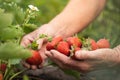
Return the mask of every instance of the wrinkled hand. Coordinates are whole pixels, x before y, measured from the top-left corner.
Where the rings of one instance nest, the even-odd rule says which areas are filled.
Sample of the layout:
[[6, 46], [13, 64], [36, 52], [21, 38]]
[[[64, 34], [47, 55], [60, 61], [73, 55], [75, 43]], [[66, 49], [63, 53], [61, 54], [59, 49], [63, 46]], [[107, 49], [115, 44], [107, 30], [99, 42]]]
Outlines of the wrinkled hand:
[[82, 72], [87, 72], [99, 69], [108, 68], [113, 66], [117, 64], [118, 61], [115, 59], [119, 56], [111, 49], [107, 49], [108, 48], [104, 49], [100, 49], [92, 51], [87, 51], [81, 50], [76, 52], [75, 55], [76, 58], [80, 60], [73, 60], [73, 59], [62, 54], [55, 50], [48, 51], [47, 50], [45, 54], [52, 60], [62, 68], [72, 69]]
[[[50, 32], [46, 30], [48, 30], [47, 27], [50, 26], [46, 24], [44, 25], [32, 32], [24, 36], [21, 41], [21, 45], [25, 47], [26, 47], [30, 44], [36, 39], [38, 38], [40, 34], [45, 34], [43, 33], [48, 32], [48, 33]], [[43, 60], [43, 64], [44, 62], [47, 57], [45, 54], [44, 54], [46, 49], [45, 48], [45, 44], [46, 40], [42, 38], [43, 39], [38, 39], [37, 42], [39, 44], [38, 48], [41, 56], [42, 56]], [[38, 68], [36, 65], [31, 65], [27, 63], [24, 61], [22, 61], [23, 65], [28, 68], [34, 69]], [[40, 67], [39, 68], [41, 68], [42, 64], [38, 66]], [[49, 30], [50, 30], [50, 29], [49, 28]], [[51, 32], [52, 32], [52, 31], [51, 30]]]

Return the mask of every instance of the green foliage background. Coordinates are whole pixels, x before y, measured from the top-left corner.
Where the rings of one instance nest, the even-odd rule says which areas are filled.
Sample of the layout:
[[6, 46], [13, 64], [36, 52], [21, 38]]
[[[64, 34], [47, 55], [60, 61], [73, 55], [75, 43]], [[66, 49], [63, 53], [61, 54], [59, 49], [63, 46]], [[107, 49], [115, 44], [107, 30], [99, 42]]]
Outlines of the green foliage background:
[[[84, 36], [88, 37], [88, 36], [93, 38], [97, 40], [101, 38], [108, 38], [110, 41], [112, 46], [110, 47], [114, 47], [120, 44], [120, 13], [119, 0], [107, 0], [107, 3], [104, 10], [102, 12], [89, 26], [89, 27], [82, 32], [81, 31], [80, 35], [84, 35]], [[24, 11], [30, 3], [31, 4], [37, 6], [39, 8], [40, 12], [38, 15], [38, 16], [35, 20], [31, 20], [31, 22], [36, 23], [38, 27], [43, 24], [48, 22], [53, 18], [59, 13], [60, 13], [69, 0], [0, 0], [0, 5], [4, 3], [5, 2], [16, 2]], [[24, 17], [22, 12], [18, 14], [19, 16], [16, 15], [15, 18], [16, 16], [16, 20], [18, 16], [21, 20]], [[19, 10], [15, 10], [15, 12], [13, 14], [18, 11]], [[15, 19], [13, 23], [17, 23], [15, 21]], [[9, 9], [8, 7], [8, 11], [5, 12], [8, 12], [9, 10]], [[20, 22], [19, 20], [18, 22]]]

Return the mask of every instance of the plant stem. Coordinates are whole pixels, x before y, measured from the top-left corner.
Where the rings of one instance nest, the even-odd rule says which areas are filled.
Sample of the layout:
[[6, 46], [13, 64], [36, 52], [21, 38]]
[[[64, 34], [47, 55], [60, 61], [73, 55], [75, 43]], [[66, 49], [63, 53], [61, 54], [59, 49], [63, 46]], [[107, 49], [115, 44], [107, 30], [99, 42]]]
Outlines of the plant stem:
[[18, 72], [12, 76], [11, 76], [9, 80], [11, 80], [20, 74], [28, 70], [29, 69], [24, 69], [26, 70], [23, 70], [19, 72]]
[[10, 71], [12, 68], [10, 62], [9, 64], [9, 60], [8, 59], [8, 63], [4, 76], [4, 80], [8, 80], [9, 75]]

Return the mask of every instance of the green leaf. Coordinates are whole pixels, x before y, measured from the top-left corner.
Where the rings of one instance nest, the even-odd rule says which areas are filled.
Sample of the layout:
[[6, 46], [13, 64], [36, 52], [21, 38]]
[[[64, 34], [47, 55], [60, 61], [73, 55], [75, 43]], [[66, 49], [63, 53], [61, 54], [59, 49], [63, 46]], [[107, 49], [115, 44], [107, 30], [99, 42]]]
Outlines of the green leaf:
[[9, 3], [4, 2], [2, 5], [2, 6], [6, 11], [8, 13], [12, 13], [10, 14], [14, 15], [14, 23], [22, 24], [23, 20], [24, 20], [25, 14], [22, 8], [17, 5], [17, 4], [13, 2]]
[[15, 25], [17, 26], [11, 26], [4, 28], [2, 29], [4, 30], [0, 30], [0, 35], [1, 33], [0, 38], [0, 39], [4, 41], [10, 39], [14, 39], [21, 38], [22, 37], [24, 33], [22, 29], [19, 25]]
[[64, 69], [64, 71], [63, 69], [64, 73], [75, 77], [75, 78], [79, 80], [80, 78], [80, 72], [78, 72], [74, 70], [68, 70]]
[[7, 27], [11, 25], [13, 21], [13, 15], [9, 13], [2, 13], [4, 14], [0, 14], [0, 29], [1, 29], [5, 27]]
[[12, 65], [19, 64], [21, 60], [22, 59], [9, 59], [9, 63]]
[[0, 14], [4, 13], [4, 9], [1, 9], [0, 7]]
[[34, 41], [27, 47], [34, 50], [37, 50], [38, 49], [38, 45], [40, 44], [37, 44], [36, 40]]
[[26, 24], [22, 25], [24, 32], [27, 34], [31, 32], [36, 29], [37, 29], [37, 26], [34, 24], [28, 23], [30, 24]]
[[44, 38], [49, 37], [45, 34], [41, 34], [40, 33], [39, 38]]
[[21, 46], [20, 46], [17, 44], [10, 42], [2, 44], [0, 46], [0, 59], [25, 59], [32, 56], [31, 52], [27, 49], [25, 49]]

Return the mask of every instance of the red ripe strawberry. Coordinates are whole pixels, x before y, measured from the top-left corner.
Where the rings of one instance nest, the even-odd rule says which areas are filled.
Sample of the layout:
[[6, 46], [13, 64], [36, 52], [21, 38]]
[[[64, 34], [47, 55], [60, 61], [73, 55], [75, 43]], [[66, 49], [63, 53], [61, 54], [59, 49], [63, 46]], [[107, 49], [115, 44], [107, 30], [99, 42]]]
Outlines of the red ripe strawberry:
[[76, 47], [75, 50], [75, 52], [81, 49], [78, 47]]
[[5, 64], [0, 64], [0, 71], [5, 72], [7, 65]]
[[91, 48], [93, 50], [99, 49], [98, 48], [98, 46], [95, 40], [91, 39], [90, 38]]
[[99, 39], [101, 40], [97, 41], [97, 44], [99, 48], [110, 48], [110, 44], [108, 40], [106, 39]]
[[70, 48], [69, 50], [70, 47], [68, 43], [64, 41], [60, 41], [62, 42], [59, 42], [57, 46], [57, 50], [65, 55], [69, 56], [70, 52]]
[[70, 37], [66, 39], [68, 43], [70, 46], [81, 47], [82, 45], [82, 44], [81, 40], [77, 37]]
[[31, 49], [32, 55], [33, 56], [27, 59], [26, 58], [26, 62], [30, 64], [31, 65], [40, 65], [42, 62], [43, 61], [41, 56], [39, 55], [38, 51], [32, 50]]
[[52, 41], [47, 43], [46, 48], [49, 52], [51, 49], [55, 49], [55, 48], [59, 42], [63, 40], [64, 39], [60, 36], [53, 38], [53, 40]]
[[46, 45], [46, 49], [49, 51], [52, 49], [54, 49], [54, 47], [52, 43], [50, 42], [49, 41]]
[[55, 46], [61, 41], [64, 39], [60, 36], [58, 36], [54, 38], [53, 39], [51, 42], [52, 45]]

